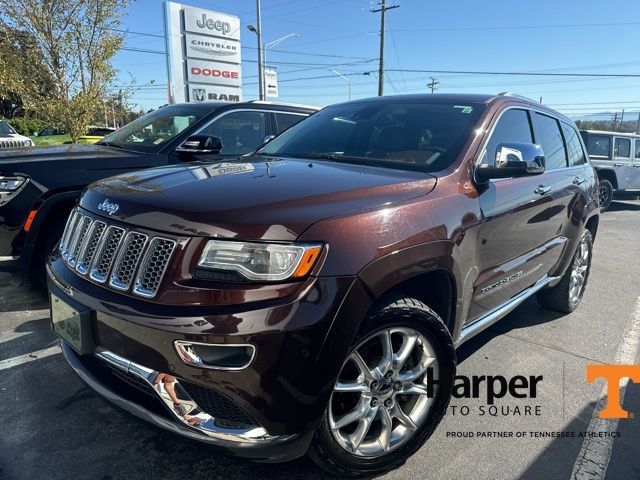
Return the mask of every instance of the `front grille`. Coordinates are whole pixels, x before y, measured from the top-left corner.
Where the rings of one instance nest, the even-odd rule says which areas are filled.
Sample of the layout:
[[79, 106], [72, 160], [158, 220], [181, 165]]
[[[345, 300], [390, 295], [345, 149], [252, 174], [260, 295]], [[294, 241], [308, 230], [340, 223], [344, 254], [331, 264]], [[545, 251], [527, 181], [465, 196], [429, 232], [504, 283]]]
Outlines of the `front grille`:
[[257, 425], [256, 421], [243, 409], [237, 405], [228, 397], [215, 391], [181, 379], [179, 383], [200, 408], [217, 420], [216, 424], [224, 428], [251, 428]]
[[27, 141], [19, 140], [3, 140], [1, 141], [0, 142], [0, 148], [14, 148], [26, 146], [30, 146], [29, 145]]
[[111, 288], [122, 291], [128, 291], [134, 282], [133, 294], [151, 299], [156, 295], [176, 245], [176, 241], [161, 237], [150, 237], [143, 233], [108, 224], [103, 221], [94, 219], [76, 209], [72, 213], [67, 223], [59, 248], [62, 257], [69, 267], [81, 275], [86, 276], [94, 282], [102, 284], [108, 283]]

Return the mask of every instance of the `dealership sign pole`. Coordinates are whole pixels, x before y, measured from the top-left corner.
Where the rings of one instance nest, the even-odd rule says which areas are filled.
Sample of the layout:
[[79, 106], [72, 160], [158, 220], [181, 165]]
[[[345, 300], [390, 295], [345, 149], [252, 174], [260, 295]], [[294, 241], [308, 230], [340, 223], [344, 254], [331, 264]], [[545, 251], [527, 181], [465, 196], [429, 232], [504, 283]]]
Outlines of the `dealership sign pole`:
[[165, 2], [164, 7], [168, 81], [168, 100], [170, 104], [184, 102], [200, 102], [210, 100], [232, 101], [237, 102], [242, 101], [240, 22], [238, 17], [227, 14], [188, 6], [172, 2]]

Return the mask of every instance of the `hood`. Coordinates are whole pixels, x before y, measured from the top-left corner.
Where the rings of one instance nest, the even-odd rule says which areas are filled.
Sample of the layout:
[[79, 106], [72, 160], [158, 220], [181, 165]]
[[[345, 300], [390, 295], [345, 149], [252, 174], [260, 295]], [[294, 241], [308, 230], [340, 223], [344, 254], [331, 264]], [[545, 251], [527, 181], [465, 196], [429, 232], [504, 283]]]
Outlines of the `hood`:
[[80, 202], [82, 207], [99, 215], [107, 216], [137, 226], [179, 235], [214, 236], [252, 240], [293, 241], [313, 223], [337, 215], [369, 209], [425, 195], [435, 187], [436, 178], [425, 173], [378, 167], [299, 159], [274, 159], [257, 156], [240, 161], [223, 163], [201, 163], [158, 168], [117, 176], [95, 183], [88, 188]]
[[100, 145], [86, 145], [70, 144], [68, 145], [34, 147], [24, 147], [17, 149], [0, 150], [0, 171], [2, 171], [2, 166], [18, 163], [25, 163], [75, 159], [79, 160], [96, 158], [121, 157], [124, 153], [115, 149]]

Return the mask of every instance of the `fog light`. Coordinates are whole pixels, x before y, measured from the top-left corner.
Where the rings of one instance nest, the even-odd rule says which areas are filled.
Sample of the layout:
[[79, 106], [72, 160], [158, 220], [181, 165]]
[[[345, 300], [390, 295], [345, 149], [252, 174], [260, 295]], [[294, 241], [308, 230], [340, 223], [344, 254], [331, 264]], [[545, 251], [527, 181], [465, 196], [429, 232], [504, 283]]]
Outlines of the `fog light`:
[[252, 361], [255, 355], [255, 346], [247, 344], [214, 344], [176, 340], [174, 346], [182, 361], [186, 364], [202, 368], [229, 370], [238, 370], [246, 368]]

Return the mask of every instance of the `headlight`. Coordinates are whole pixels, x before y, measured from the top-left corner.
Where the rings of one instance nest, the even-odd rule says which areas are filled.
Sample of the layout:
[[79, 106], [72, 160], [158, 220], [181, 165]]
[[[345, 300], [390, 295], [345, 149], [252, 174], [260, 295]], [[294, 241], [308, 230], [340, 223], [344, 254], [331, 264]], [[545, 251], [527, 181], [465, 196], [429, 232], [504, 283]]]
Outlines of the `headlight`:
[[276, 244], [238, 242], [232, 241], [211, 240], [206, 245], [198, 264], [199, 268], [237, 272], [249, 280], [258, 281], [280, 281], [291, 278], [301, 278], [308, 274], [316, 262], [322, 249], [322, 245]]
[[26, 182], [26, 178], [22, 177], [0, 177], [0, 192], [12, 192], [17, 190]]

